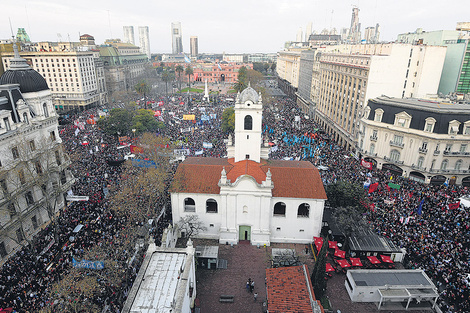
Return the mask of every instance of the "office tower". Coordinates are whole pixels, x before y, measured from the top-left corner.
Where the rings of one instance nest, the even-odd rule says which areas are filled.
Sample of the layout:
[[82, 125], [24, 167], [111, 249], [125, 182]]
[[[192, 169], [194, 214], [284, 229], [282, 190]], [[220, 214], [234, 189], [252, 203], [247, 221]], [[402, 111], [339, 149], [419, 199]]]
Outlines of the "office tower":
[[198, 37], [196, 36], [191, 36], [190, 39], [190, 52], [191, 56], [196, 57], [197, 57], [198, 53]]
[[350, 42], [355, 43], [361, 42], [360, 41], [361, 37], [360, 33], [360, 29], [359, 16], [358, 17], [359, 12], [359, 8], [355, 7], [352, 10], [352, 14], [350, 30]]
[[312, 33], [312, 22], [309, 22], [307, 25], [306, 29], [305, 38], [305, 42], [308, 42], [309, 41], [309, 37]]
[[376, 32], [376, 28], [374, 27], [366, 27], [365, 29], [364, 40], [368, 43], [375, 43], [376, 35], [375, 30]]
[[123, 26], [124, 38], [124, 42], [126, 43], [130, 43], [133, 45], [135, 45], [134, 31], [134, 27], [132, 26]]
[[375, 43], [378, 43], [380, 40], [380, 25], [377, 23], [375, 27]]
[[182, 40], [182, 36], [181, 23], [179, 22], [174, 22], [171, 24], [172, 40], [172, 53], [174, 54], [178, 54], [183, 52]]
[[146, 54], [149, 60], [151, 59], [150, 49], [149, 38], [149, 27], [147, 26], [139, 26], [139, 42], [140, 48], [142, 53]]
[[302, 42], [303, 32], [303, 31], [301, 26], [298, 30], [296, 37], [296, 42]]

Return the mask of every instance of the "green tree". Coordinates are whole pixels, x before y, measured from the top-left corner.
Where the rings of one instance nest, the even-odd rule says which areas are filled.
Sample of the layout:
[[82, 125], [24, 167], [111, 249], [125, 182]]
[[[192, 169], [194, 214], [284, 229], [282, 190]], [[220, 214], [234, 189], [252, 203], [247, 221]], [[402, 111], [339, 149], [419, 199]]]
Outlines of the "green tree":
[[238, 76], [237, 81], [234, 86], [234, 90], [240, 92], [247, 87], [248, 82], [247, 81], [247, 70], [245, 67], [241, 67], [238, 71]]
[[132, 119], [132, 128], [135, 129], [137, 134], [141, 134], [145, 132], [153, 132], [162, 127], [160, 123], [156, 121], [152, 110], [143, 109], [139, 109], [136, 114]]
[[339, 207], [350, 207], [363, 208], [366, 203], [366, 196], [365, 191], [362, 186], [358, 184], [352, 183], [345, 181], [338, 181], [337, 183], [328, 185], [326, 189], [329, 205], [334, 208]]
[[175, 70], [178, 74], [178, 82], [179, 90], [181, 93], [181, 75], [184, 71], [184, 69], [182, 65], [177, 65], [179, 66], [176, 66]]
[[271, 70], [274, 72], [276, 70], [276, 66], [277, 66], [276, 62], [273, 62], [271, 65]]
[[167, 70], [164, 70], [162, 74], [162, 79], [165, 83], [165, 91], [168, 96], [168, 83], [174, 79], [174, 73], [171, 72]]
[[223, 111], [222, 116], [221, 128], [224, 133], [230, 133], [234, 131], [235, 123], [235, 114], [234, 107], [228, 107]]
[[132, 121], [133, 114], [128, 110], [120, 108], [112, 109], [107, 117], [98, 121], [98, 126], [107, 134], [113, 136], [119, 136], [128, 135], [131, 129]]
[[139, 83], [134, 86], [135, 91], [141, 96], [143, 96], [144, 100], [143, 99], [145, 108], [147, 108], [146, 94], [148, 94], [150, 90], [150, 88], [146, 81], [145, 80], [141, 80]]
[[191, 76], [192, 76], [194, 72], [191, 66], [188, 65], [186, 68], [185, 73], [188, 77], [188, 87], [190, 91], [191, 85]]
[[315, 295], [317, 299], [322, 298], [326, 290], [326, 257], [328, 244], [328, 240], [325, 238], [323, 238], [323, 243], [322, 248], [318, 254], [311, 276], [311, 280], [313, 285]]

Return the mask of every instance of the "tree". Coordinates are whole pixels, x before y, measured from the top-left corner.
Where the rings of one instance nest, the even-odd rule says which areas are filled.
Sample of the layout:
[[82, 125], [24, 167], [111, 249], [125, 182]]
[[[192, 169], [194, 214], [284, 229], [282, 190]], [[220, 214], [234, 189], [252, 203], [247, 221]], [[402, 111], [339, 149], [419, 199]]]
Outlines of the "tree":
[[326, 189], [328, 201], [331, 207], [355, 207], [359, 208], [364, 206], [366, 203], [366, 195], [364, 189], [358, 184], [352, 183], [345, 181], [340, 181], [336, 183], [328, 185]]
[[153, 132], [157, 130], [159, 128], [161, 128], [165, 125], [161, 122], [156, 121], [152, 110], [143, 109], [139, 109], [132, 119], [132, 129], [135, 129], [137, 134], [141, 134], [145, 132]]
[[234, 131], [235, 123], [235, 112], [233, 107], [228, 107], [223, 111], [222, 116], [221, 128], [224, 133], [230, 133]]
[[179, 90], [181, 93], [181, 75], [184, 71], [184, 67], [181, 65], [177, 65], [179, 66], [176, 66], [175, 70], [178, 74], [178, 82]]
[[134, 86], [135, 91], [141, 96], [143, 96], [144, 102], [144, 107], [147, 108], [146, 94], [148, 94], [150, 90], [150, 88], [146, 81], [145, 80], [141, 80], [139, 83]]
[[246, 78], [247, 82], [249, 82], [252, 87], [258, 87], [258, 83], [262, 80], [264, 79], [263, 75], [258, 71], [250, 69], [249, 68], [246, 72]]
[[174, 73], [171, 72], [167, 70], [164, 70], [162, 74], [162, 79], [165, 83], [165, 92], [168, 96], [168, 83], [174, 79]]
[[185, 73], [188, 77], [188, 86], [190, 92], [191, 84], [191, 76], [192, 76], [194, 72], [191, 66], [189, 64], [186, 68]]
[[198, 235], [199, 233], [207, 230], [207, 228], [205, 227], [203, 222], [199, 220], [199, 216], [194, 214], [190, 215], [187, 215], [183, 217], [182, 216], [178, 222], [177, 221], [177, 226], [183, 234], [184, 231], [184, 238], [191, 238]]
[[343, 250], [346, 250], [349, 242], [348, 238], [354, 233], [368, 227], [363, 215], [363, 209], [362, 211], [357, 207], [350, 206], [346, 207], [337, 207], [332, 210], [332, 215], [336, 222], [339, 227], [346, 237], [345, 245]]
[[245, 67], [241, 67], [238, 71], [238, 76], [237, 81], [234, 86], [234, 89], [239, 92], [240, 92], [247, 87], [248, 82], [247, 81], [246, 74], [247, 70]]
[[110, 111], [109, 116], [103, 119], [98, 120], [98, 126], [107, 134], [113, 136], [121, 136], [128, 135], [131, 129], [132, 121], [133, 114], [129, 110], [121, 108], [115, 108]]
[[271, 70], [274, 72], [276, 69], [276, 64], [277, 66], [276, 62], [273, 62], [271, 65]]
[[318, 254], [311, 276], [311, 280], [313, 285], [315, 295], [317, 299], [322, 298], [326, 290], [326, 257], [328, 244], [328, 240], [325, 238], [323, 238], [323, 243], [322, 248]]

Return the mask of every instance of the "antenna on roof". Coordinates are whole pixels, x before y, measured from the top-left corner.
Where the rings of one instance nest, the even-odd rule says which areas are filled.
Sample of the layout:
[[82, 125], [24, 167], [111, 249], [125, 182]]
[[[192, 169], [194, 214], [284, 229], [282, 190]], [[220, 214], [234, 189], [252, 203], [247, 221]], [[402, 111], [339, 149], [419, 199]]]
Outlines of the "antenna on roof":
[[11, 32], [12, 37], [14, 38], [14, 36], [11, 20], [9, 16], [9, 21]]

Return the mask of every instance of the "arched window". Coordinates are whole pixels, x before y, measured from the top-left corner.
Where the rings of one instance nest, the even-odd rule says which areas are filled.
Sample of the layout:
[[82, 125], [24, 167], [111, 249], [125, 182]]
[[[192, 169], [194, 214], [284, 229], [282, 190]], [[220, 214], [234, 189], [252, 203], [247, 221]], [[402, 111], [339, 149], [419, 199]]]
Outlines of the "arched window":
[[29, 124], [28, 114], [26, 113], [27, 112], [23, 113], [23, 122], [27, 124]]
[[310, 205], [307, 203], [301, 203], [298, 208], [298, 212], [297, 217], [309, 217], [309, 215]]
[[246, 115], [244, 119], [244, 130], [252, 130], [252, 119], [251, 115]]
[[441, 170], [446, 170], [448, 165], [448, 160], [446, 159], [442, 161], [441, 166]]
[[455, 170], [460, 170], [463, 162], [462, 160], [458, 160], [455, 165]]
[[43, 103], [43, 109], [44, 115], [45, 117], [49, 117], [48, 109], [47, 108], [47, 104], [45, 103]]
[[285, 203], [281, 202], [277, 202], [274, 206], [274, 216], [285, 216], [286, 211], [286, 207]]
[[206, 202], [206, 213], [218, 213], [218, 205], [216, 201], [217, 200], [212, 199], [208, 199]]
[[399, 151], [394, 149], [390, 153], [390, 159], [393, 161], [399, 161], [400, 159], [400, 153]]
[[423, 166], [424, 161], [424, 157], [422, 156], [421, 155], [418, 159], [417, 166], [418, 168], [422, 168]]
[[184, 203], [184, 211], [187, 212], [195, 212], [195, 201], [191, 198], [185, 198]]

